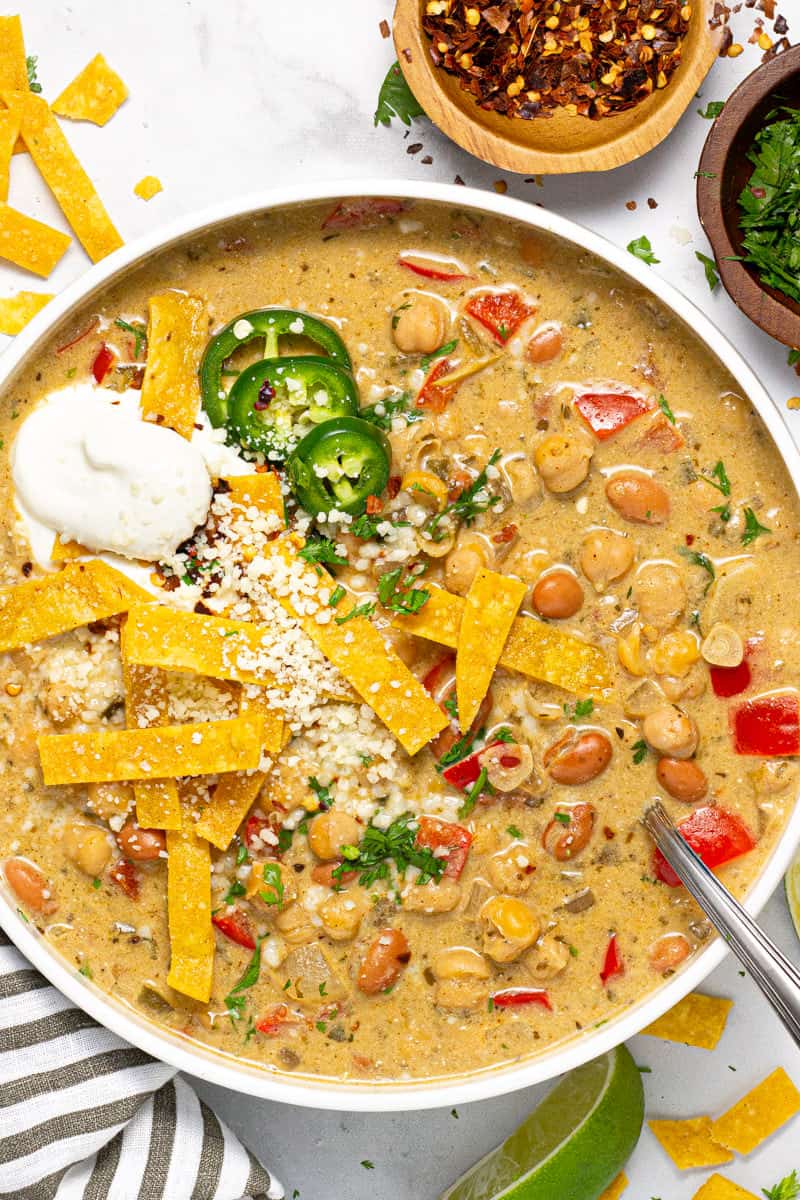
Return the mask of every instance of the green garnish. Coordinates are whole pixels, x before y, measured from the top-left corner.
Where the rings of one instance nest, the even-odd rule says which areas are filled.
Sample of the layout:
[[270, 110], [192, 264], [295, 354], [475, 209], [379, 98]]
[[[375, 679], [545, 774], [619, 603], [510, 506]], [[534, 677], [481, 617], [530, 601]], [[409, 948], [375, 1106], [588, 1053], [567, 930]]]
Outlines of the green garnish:
[[763, 534], [772, 532], [771, 529], [761, 525], [752, 509], [748, 507], [744, 508], [745, 528], [741, 538], [742, 545], [748, 545]]
[[126, 321], [121, 318], [117, 318], [114, 323], [117, 326], [132, 335], [134, 339], [134, 358], [138, 360], [140, 355], [140, 351], [142, 347], [147, 345], [147, 339], [146, 330], [143, 325], [135, 325]]
[[298, 552], [298, 557], [309, 563], [320, 563], [336, 565], [347, 565], [347, 559], [337, 554], [335, 544], [329, 539], [321, 537], [308, 541], [304, 547]]
[[787, 358], [787, 365], [794, 366], [800, 363], [800, 349], [790, 349]]
[[92, 881], [92, 888], [95, 890], [99, 890], [102, 886], [102, 879], [95, 877]]
[[263, 865], [262, 878], [269, 890], [259, 892], [260, 898], [268, 905], [282, 906], [283, 902], [285, 889], [282, 881], [280, 865], [274, 862], [268, 862]]
[[38, 56], [29, 54], [26, 58], [26, 68], [29, 88], [31, 92], [38, 94], [42, 93], [42, 87], [37, 78]]
[[650, 265], [656, 264], [660, 262], [653, 252], [650, 239], [643, 235], [638, 238], [631, 241], [626, 248], [633, 256]]
[[743, 235], [743, 261], [755, 267], [763, 284], [774, 288], [800, 303], [800, 110], [780, 107], [768, 114], [764, 127], [757, 134], [747, 156], [754, 165], [753, 173], [739, 196], [740, 225]]
[[676, 419], [670, 406], [663, 394], [661, 394], [658, 399], [658, 403], [659, 407], [666, 417], [668, 421], [674, 425], [676, 425]]
[[767, 1200], [796, 1200], [800, 1195], [800, 1179], [796, 1170], [793, 1170], [790, 1174], [783, 1178], [780, 1182], [769, 1189], [762, 1189], [763, 1194]]
[[699, 251], [695, 251], [695, 256], [699, 262], [703, 265], [706, 279], [710, 290], [714, 291], [719, 282], [719, 275], [717, 265], [714, 259], [706, 255]]
[[230, 903], [235, 899], [245, 894], [246, 889], [240, 880], [235, 880], [231, 885], [227, 893], [223, 899], [222, 904], [226, 905]]
[[449, 503], [440, 513], [434, 515], [426, 527], [434, 542], [441, 542], [447, 534], [438, 528], [444, 518], [451, 515], [468, 526], [474, 521], [477, 516], [501, 502], [502, 496], [490, 493], [487, 469], [495, 464], [500, 456], [500, 450], [496, 449], [490, 457], [486, 465], [471, 484], [453, 501]]
[[594, 703], [593, 699], [589, 698], [588, 699], [580, 700], [576, 702], [572, 711], [567, 703], [563, 705], [563, 709], [565, 716], [569, 719], [578, 719], [590, 716], [594, 708]]
[[445, 711], [449, 714], [456, 725], [459, 723], [458, 714], [457, 696], [455, 693], [444, 700], [443, 705]]
[[515, 839], [519, 839], [523, 836], [521, 831], [516, 825], [511, 825], [507, 827], [506, 831], [511, 837]]
[[420, 366], [423, 371], [427, 372], [432, 363], [438, 359], [445, 357], [454, 351], [458, 344], [458, 339], [453, 339], [440, 347], [431, 353], [422, 357], [420, 361]]
[[257, 937], [255, 949], [247, 967], [241, 977], [224, 999], [225, 1004], [232, 1022], [242, 1019], [246, 998], [243, 993], [254, 986], [258, 981], [260, 975], [261, 961], [261, 946], [262, 938]]
[[[424, 413], [414, 408], [410, 396], [404, 392], [386, 398], [371, 405], [361, 408], [358, 413], [359, 418], [366, 420], [385, 431], [391, 431], [394, 419], [402, 417], [408, 423], [414, 423], [424, 418]], [[410, 305], [403, 305], [402, 308], [406, 308]]]
[[639, 765], [646, 757], [648, 753], [648, 747], [644, 739], [639, 739], [632, 746], [634, 764]]
[[705, 119], [716, 119], [721, 113], [725, 106], [725, 101], [709, 101], [706, 106], [706, 110], [697, 109], [698, 114]]
[[342, 863], [331, 873], [337, 884], [344, 872], [359, 870], [359, 883], [366, 888], [371, 887], [377, 880], [389, 878], [389, 861], [393, 861], [399, 874], [403, 875], [408, 866], [415, 866], [421, 872], [416, 881], [420, 886], [434, 879], [438, 882], [445, 870], [446, 860], [435, 856], [430, 849], [416, 844], [417, 824], [412, 814], [404, 814], [393, 821], [385, 831], [371, 824], [367, 827], [354, 855], [349, 847]]
[[705, 480], [727, 497], [731, 495], [731, 485], [723, 462], [719, 460], [710, 472], [711, 478], [707, 475], [702, 476]]
[[329, 607], [336, 607], [341, 600], [346, 594], [345, 590], [341, 585], [337, 585], [333, 592], [332, 592], [328, 602]]
[[88, 979], [93, 979], [93, 973], [91, 968], [88, 963], [84, 963], [79, 969], [79, 973], [83, 976]]
[[370, 1170], [374, 1170], [374, 1163], [369, 1160], [365, 1159], [361, 1161], [360, 1165], [366, 1169]]
[[329, 787], [321, 785], [316, 777], [311, 776], [307, 780], [309, 787], [317, 797], [321, 809], [325, 811], [332, 807], [334, 800]]
[[571, 814], [564, 812], [556, 812], [554, 815], [554, 819], [558, 822], [564, 825], [568, 825], [571, 824]]
[[731, 509], [729, 504], [725, 502], [725, 504], [713, 507], [710, 511], [717, 513], [725, 524], [729, 522], [731, 518]]
[[[441, 758], [435, 767], [440, 774], [448, 767], [460, 761], [471, 753], [477, 740], [481, 740], [486, 730], [481, 729], [477, 734], [473, 735], [469, 731], [456, 741], [450, 749]], [[446, 707], [448, 702], [444, 702]]]
[[458, 815], [460, 819], [466, 819], [472, 812], [488, 780], [488, 771], [484, 766], [467, 794], [465, 799], [458, 811]]
[[334, 619], [336, 624], [340, 625], [358, 617], [369, 617], [375, 610], [376, 606], [375, 602], [366, 601], [359, 605], [355, 606], [347, 613], [341, 616], [336, 616]]
[[704, 591], [707, 592], [716, 576], [714, 565], [708, 557], [703, 553], [692, 550], [684, 546], [678, 547], [678, 552], [690, 562], [704, 570], [708, 574], [709, 578]]
[[395, 62], [389, 69], [380, 89], [377, 107], [374, 114], [374, 125], [390, 126], [393, 118], [396, 117], [406, 125], [410, 125], [412, 119], [425, 114], [412, 92], [402, 72], [399, 63]]
[[349, 532], [359, 539], [366, 540], [372, 540], [377, 534], [377, 530], [379, 523], [380, 525], [385, 518], [376, 518], [365, 513], [360, 516], [351, 526]]
[[414, 588], [413, 581], [427, 569], [423, 566], [420, 570], [410, 572], [401, 583], [403, 568], [399, 567], [382, 575], [378, 582], [378, 597], [381, 604], [392, 611], [401, 614], [413, 614], [419, 612], [431, 596], [427, 589]]
[[279, 853], [284, 853], [290, 849], [293, 841], [293, 830], [282, 827], [278, 833], [278, 842], [277, 846]]

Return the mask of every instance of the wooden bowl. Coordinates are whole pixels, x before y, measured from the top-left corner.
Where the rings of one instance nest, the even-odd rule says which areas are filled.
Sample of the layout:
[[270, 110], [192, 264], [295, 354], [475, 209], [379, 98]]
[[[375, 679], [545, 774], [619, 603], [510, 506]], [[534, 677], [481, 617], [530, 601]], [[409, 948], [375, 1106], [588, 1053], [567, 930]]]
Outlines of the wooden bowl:
[[511, 118], [480, 108], [471, 94], [463, 91], [457, 78], [434, 65], [429, 54], [429, 38], [423, 33], [421, 20], [424, 0], [396, 0], [393, 24], [393, 34], [399, 62], [411, 90], [428, 115], [453, 141], [479, 158], [501, 168], [525, 174], [554, 174], [605, 170], [622, 165], [648, 152], [669, 134], [697, 92], [720, 50], [721, 30], [709, 30], [707, 17], [712, 0], [698, 0], [683, 47], [682, 62], [666, 87], [619, 115], [594, 120], [557, 110], [551, 119], [538, 118], [531, 120]]
[[755, 270], [748, 265], [729, 259], [742, 253], [742, 237], [739, 221], [738, 197], [750, 178], [753, 168], [746, 156], [768, 113], [781, 101], [800, 107], [800, 46], [795, 46], [756, 69], [732, 94], [708, 135], [701, 158], [697, 183], [697, 201], [700, 220], [711, 244], [723, 285], [736, 304], [751, 320], [776, 339], [791, 347], [800, 347], [800, 305], [776, 290], [763, 284]]

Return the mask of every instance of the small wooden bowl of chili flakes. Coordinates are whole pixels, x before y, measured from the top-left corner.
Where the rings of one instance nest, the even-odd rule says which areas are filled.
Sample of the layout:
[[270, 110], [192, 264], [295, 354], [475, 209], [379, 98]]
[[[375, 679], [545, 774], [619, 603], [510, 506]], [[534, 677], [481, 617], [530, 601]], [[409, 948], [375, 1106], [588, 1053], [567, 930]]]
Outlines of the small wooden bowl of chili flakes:
[[429, 117], [455, 142], [484, 161], [514, 172], [552, 174], [609, 169], [642, 156], [668, 135], [692, 100], [720, 50], [723, 30], [710, 27], [711, 0], [639, 0], [621, 10], [618, 0], [602, 0], [590, 5], [577, 0], [554, 5], [552, 0], [396, 0], [393, 31], [399, 63], [413, 93]]

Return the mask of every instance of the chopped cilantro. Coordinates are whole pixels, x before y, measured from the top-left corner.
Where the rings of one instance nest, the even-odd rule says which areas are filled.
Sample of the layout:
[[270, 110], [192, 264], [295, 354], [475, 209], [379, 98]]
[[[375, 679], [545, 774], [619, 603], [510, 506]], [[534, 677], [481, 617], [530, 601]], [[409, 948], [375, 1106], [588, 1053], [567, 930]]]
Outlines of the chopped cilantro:
[[343, 849], [344, 860], [333, 872], [333, 878], [338, 883], [343, 873], [355, 870], [359, 871], [359, 883], [368, 889], [379, 879], [386, 879], [389, 875], [389, 862], [393, 861], [399, 874], [403, 874], [408, 866], [416, 866], [420, 872], [416, 882], [421, 885], [433, 880], [439, 881], [446, 867], [446, 860], [435, 856], [429, 848], [416, 845], [417, 825], [412, 814], [404, 814], [393, 821], [384, 832], [371, 823], [366, 829], [354, 856], [350, 853], [345, 854]]
[[747, 507], [744, 509], [745, 523], [745, 530], [742, 534], [741, 541], [743, 545], [749, 545], [761, 535], [772, 531], [770, 529], [760, 524], [755, 514], [751, 508]]
[[714, 291], [719, 282], [719, 275], [717, 265], [714, 259], [699, 251], [695, 251], [695, 257], [704, 266], [705, 277], [710, 290]]
[[564, 825], [569, 825], [571, 822], [571, 815], [566, 812], [556, 812], [554, 815], [554, 819], [558, 822]]
[[371, 516], [364, 512], [350, 527], [349, 532], [354, 536], [363, 540], [371, 540], [377, 536], [378, 525], [383, 523], [384, 518]]
[[26, 68], [29, 88], [31, 92], [38, 94], [42, 93], [42, 87], [37, 78], [38, 56], [29, 54], [26, 58]]
[[446, 356], [454, 351], [458, 344], [458, 339], [453, 339], [440, 347], [431, 353], [422, 357], [420, 361], [420, 366], [423, 371], [427, 372], [432, 363], [438, 359]]
[[236, 865], [241, 866], [249, 860], [249, 855], [248, 850], [245, 844], [241, 843], [237, 848], [236, 857]]
[[431, 593], [426, 589], [414, 588], [413, 583], [425, 569], [424, 565], [421, 570], [409, 573], [401, 583], [403, 568], [399, 567], [382, 575], [378, 583], [378, 597], [381, 604], [392, 611], [401, 614], [415, 614], [427, 603]]
[[638, 238], [631, 241], [626, 247], [629, 253], [646, 263], [650, 265], [656, 264], [660, 262], [653, 252], [650, 239], [643, 235]]
[[786, 1176], [778, 1183], [769, 1189], [762, 1189], [763, 1194], [767, 1200], [796, 1200], [800, 1195], [800, 1179], [796, 1170], [793, 1170], [790, 1174]]
[[495, 1005], [493, 996], [489, 996], [487, 1003], [487, 1009], [490, 1013], [494, 1011]]
[[245, 894], [246, 889], [242, 883], [237, 878], [231, 885], [227, 893], [223, 899], [223, 905], [226, 905], [230, 903], [235, 899]]
[[84, 963], [79, 969], [79, 973], [83, 976], [89, 979], [93, 979], [93, 973], [91, 968], [88, 963]]
[[455, 693], [447, 698], [443, 701], [443, 706], [445, 710], [456, 724], [458, 723], [458, 716], [457, 697]]
[[[386, 398], [374, 404], [361, 408], [358, 414], [360, 418], [368, 421], [385, 431], [391, 431], [394, 420], [401, 417], [408, 423], [414, 423], [423, 419], [424, 413], [414, 408], [408, 393], [403, 392]], [[400, 308], [406, 308], [410, 305], [404, 305]]]
[[361, 1160], [360, 1165], [367, 1170], [371, 1170], [375, 1169], [374, 1167], [374, 1163], [367, 1159]]
[[571, 957], [576, 958], [579, 956], [579, 952], [578, 948], [571, 944], [569, 944], [568, 949]]
[[347, 565], [347, 559], [337, 554], [335, 545], [331, 540], [323, 537], [310, 539], [298, 553], [298, 557], [309, 563], [320, 563], [336, 565]]
[[481, 729], [478, 734], [473, 736], [469, 731], [460, 738], [441, 758], [436, 767], [437, 771], [441, 773], [448, 767], [468, 756], [472, 752], [475, 742], [483, 737], [485, 731]]
[[787, 365], [794, 366], [800, 363], [800, 349], [791, 349], [788, 354], [787, 361]]
[[393, 118], [396, 117], [406, 125], [410, 125], [413, 118], [424, 115], [424, 111], [413, 94], [402, 72], [399, 62], [395, 61], [389, 69], [380, 89], [377, 106], [374, 115], [374, 125], [390, 126]]
[[286, 853], [291, 847], [293, 839], [293, 830], [286, 828], [281, 828], [278, 834], [278, 841], [277, 848], [279, 853]]
[[669, 422], [674, 425], [676, 424], [676, 419], [670, 406], [663, 394], [660, 394], [658, 400], [659, 407], [666, 417]]
[[451, 1111], [450, 1115], [455, 1119], [459, 1119], [459, 1115], [456, 1109], [454, 1107]]
[[516, 839], [520, 839], [523, 835], [521, 830], [515, 825], [511, 825], [507, 827], [506, 832], [512, 837]]
[[321, 785], [316, 777], [312, 776], [307, 779], [309, 787], [316, 795], [321, 809], [325, 812], [332, 807], [334, 800], [329, 787]]
[[632, 746], [634, 764], [639, 765], [646, 757], [648, 753], [648, 746], [644, 739], [639, 739]]
[[92, 881], [92, 888], [95, 890], [99, 890], [102, 886], [102, 879], [95, 877]]
[[484, 766], [467, 794], [465, 799], [458, 811], [458, 815], [460, 819], [465, 819], [471, 814], [483, 790], [486, 786], [488, 779], [488, 771]]
[[262, 878], [268, 890], [259, 891], [259, 895], [266, 904], [282, 906], [285, 892], [280, 866], [277, 862], [268, 862], [263, 865]]
[[704, 478], [724, 496], [729, 497], [731, 493], [731, 485], [723, 462], [719, 459], [710, 472], [711, 478], [704, 474]]
[[232, 1022], [242, 1019], [246, 998], [243, 993], [254, 986], [258, 981], [260, 975], [261, 961], [261, 946], [262, 938], [258, 937], [253, 954], [244, 972], [229, 994], [223, 999]]
[[496, 449], [490, 457], [486, 465], [471, 484], [453, 501], [448, 504], [441, 512], [434, 515], [428, 523], [427, 529], [435, 543], [444, 540], [446, 533], [438, 527], [445, 517], [452, 516], [467, 525], [471, 524], [477, 516], [501, 502], [501, 495], [489, 493], [487, 468], [495, 464], [500, 456], [500, 450]]
[[594, 708], [594, 701], [590, 697], [576, 702], [571, 712], [568, 704], [563, 704], [563, 710], [566, 716], [570, 719], [578, 719], [590, 716]]
[[319, 984], [319, 995], [323, 998], [326, 994], [327, 986], [324, 981]]
[[336, 624], [340, 625], [358, 617], [368, 617], [375, 611], [376, 603], [368, 601], [356, 606], [355, 606], [347, 613], [342, 616], [336, 616], [334, 619]]
[[340, 585], [337, 585], [333, 592], [332, 592], [328, 602], [329, 607], [336, 607], [346, 593], [344, 588]]
[[697, 109], [698, 114], [705, 119], [712, 120], [717, 118], [721, 113], [725, 106], [725, 101], [708, 101], [704, 112], [702, 109]]
[[693, 564], [701, 568], [708, 574], [709, 578], [704, 591], [707, 592], [716, 576], [714, 565], [708, 557], [703, 553], [689, 549], [688, 547], [680, 546], [677, 551], [689, 561]]
[[723, 523], [728, 523], [730, 520], [732, 515], [730, 505], [726, 503], [718, 506], [712, 507], [710, 511], [717, 513]]
[[114, 323], [118, 327], [132, 335], [134, 339], [134, 358], [138, 360], [140, 356], [141, 349], [147, 345], [146, 327], [142, 324], [134, 325], [121, 318], [117, 318]]
[[318, 1020], [315, 1025], [316, 1029], [321, 1033], [326, 1033], [327, 1027], [326, 1021]]

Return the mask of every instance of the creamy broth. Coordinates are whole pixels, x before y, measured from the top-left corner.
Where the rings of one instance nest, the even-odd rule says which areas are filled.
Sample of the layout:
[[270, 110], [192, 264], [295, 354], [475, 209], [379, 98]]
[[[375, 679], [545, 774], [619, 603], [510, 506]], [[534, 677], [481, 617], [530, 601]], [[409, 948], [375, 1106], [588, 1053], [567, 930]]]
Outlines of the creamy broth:
[[[613, 673], [613, 691], [588, 697], [498, 666], [475, 743], [512, 747], [479, 798], [448, 784], [430, 747], [410, 758], [367, 706], [336, 692], [316, 699], [325, 717], [309, 718], [299, 700], [288, 719], [292, 736], [228, 850], [212, 849], [212, 905], [217, 917], [212, 998], [205, 1004], [168, 987], [167, 854], [141, 858], [124, 787], [43, 786], [37, 735], [125, 728], [118, 617], [3, 654], [0, 665], [4, 798], [0, 811], [0, 858], [34, 863], [46, 879], [50, 913], [19, 900], [27, 916], [66, 960], [124, 1003], [191, 1039], [274, 1070], [361, 1081], [437, 1077], [517, 1061], [605, 1022], [655, 988], [706, 944], [711, 930], [683, 890], [663, 882], [639, 819], [646, 799], [659, 794], [677, 822], [698, 810], [728, 813], [753, 847], [720, 868], [725, 884], [741, 896], [756, 877], [795, 800], [794, 753], [737, 754], [732, 714], [754, 697], [776, 692], [796, 706], [800, 634], [791, 616], [800, 563], [797, 498], [780, 456], [733, 379], [654, 298], [582, 250], [512, 223], [442, 206], [419, 204], [354, 223], [325, 222], [330, 205], [269, 214], [186, 242], [138, 268], [75, 316], [5, 395], [2, 408], [3, 585], [14, 585], [54, 567], [34, 560], [23, 519], [16, 519], [8, 459], [19, 424], [47, 395], [87, 380], [102, 342], [132, 369], [103, 383], [137, 384], [130, 338], [114, 321], [146, 323], [149, 297], [171, 288], [186, 289], [209, 307], [209, 337], [238, 314], [273, 305], [302, 310], [334, 325], [350, 352], [362, 407], [405, 392], [416, 420], [387, 419], [392, 475], [377, 521], [402, 522], [389, 536], [356, 537], [347, 524], [323, 529], [348, 561], [331, 569], [348, 596], [342, 607], [375, 601], [378, 577], [397, 566], [428, 565], [412, 587], [439, 585], [463, 597], [480, 565], [526, 584], [519, 620], [540, 620], [601, 650]], [[343, 878], [341, 891], [327, 886], [325, 872], [357, 848], [371, 819], [382, 832], [405, 814], [424, 815], [467, 831], [468, 854], [448, 850], [445, 874], [422, 887], [389, 863], [384, 877]], [[446, 701], [454, 651], [393, 625], [395, 614], [379, 602], [370, 618], [440, 704]], [[170, 721], [229, 719], [239, 710], [238, 684], [169, 671]], [[433, 507], [424, 479], [440, 480], [447, 505], [491, 462], [485, 489], [492, 501], [424, 553]], [[179, 580], [185, 557], [163, 567], [153, 594], [168, 607], [227, 615], [215, 566], [189, 588]], [[482, 292], [502, 289], [518, 295], [530, 311], [518, 330], [494, 333], [466, 310]], [[401, 936], [386, 986], [363, 990], [364, 964], [388, 929]], [[443, 374], [475, 366], [434, 409], [415, 404], [426, 377], [445, 361]], [[219, 914], [241, 920], [261, 949], [258, 981], [235, 992], [254, 955], [223, 930]], [[642, 410], [608, 437], [591, 432], [616, 394]], [[254, 864], [279, 863], [280, 904], [252, 887]], [[700, 649], [712, 631], [724, 640], [716, 690], [743, 688], [717, 696]], [[183, 808], [190, 821], [209, 804], [217, 778], [199, 778]], [[492, 899], [501, 896], [530, 923], [515, 942]], [[209, 530], [225, 543], [225, 489], [218, 489]], [[529, 753], [532, 769], [505, 791], [505, 773]], [[452, 350], [422, 367], [422, 356], [452, 342]], [[735, 665], [737, 639], [747, 647], [744, 665]], [[258, 357], [250, 345], [230, 368]], [[445, 731], [438, 752], [461, 735]]]

